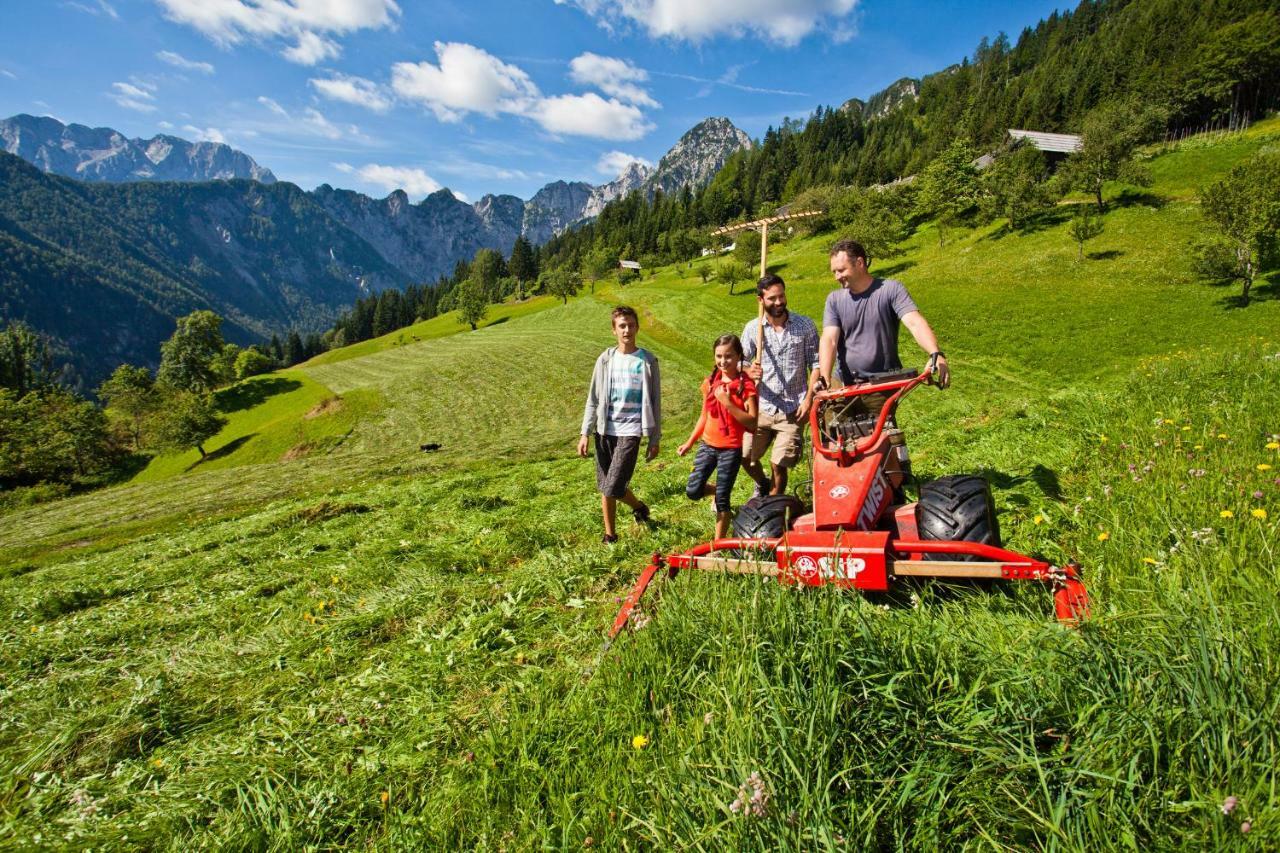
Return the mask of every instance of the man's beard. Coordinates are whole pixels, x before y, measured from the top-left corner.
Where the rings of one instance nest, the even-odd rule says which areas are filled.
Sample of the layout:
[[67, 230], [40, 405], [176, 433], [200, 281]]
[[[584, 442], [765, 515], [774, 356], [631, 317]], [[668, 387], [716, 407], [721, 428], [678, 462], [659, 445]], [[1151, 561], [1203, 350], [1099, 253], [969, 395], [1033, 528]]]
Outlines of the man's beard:
[[766, 306], [764, 309], [765, 313], [772, 318], [776, 319], [785, 317], [787, 313], [787, 306]]

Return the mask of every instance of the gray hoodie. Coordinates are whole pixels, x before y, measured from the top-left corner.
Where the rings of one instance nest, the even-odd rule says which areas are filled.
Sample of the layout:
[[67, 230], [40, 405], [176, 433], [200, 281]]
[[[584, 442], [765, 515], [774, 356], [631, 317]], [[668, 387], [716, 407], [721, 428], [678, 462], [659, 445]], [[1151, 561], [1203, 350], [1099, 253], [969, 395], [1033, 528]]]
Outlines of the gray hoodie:
[[[586, 402], [580, 435], [589, 435], [593, 432], [604, 434], [607, 425], [611, 386], [609, 363], [617, 349], [616, 345], [607, 349], [599, 356], [595, 364]], [[641, 409], [641, 434], [649, 437], [652, 443], [659, 443], [661, 431], [661, 400], [659, 367], [657, 357], [647, 350], [640, 348], [645, 362]]]

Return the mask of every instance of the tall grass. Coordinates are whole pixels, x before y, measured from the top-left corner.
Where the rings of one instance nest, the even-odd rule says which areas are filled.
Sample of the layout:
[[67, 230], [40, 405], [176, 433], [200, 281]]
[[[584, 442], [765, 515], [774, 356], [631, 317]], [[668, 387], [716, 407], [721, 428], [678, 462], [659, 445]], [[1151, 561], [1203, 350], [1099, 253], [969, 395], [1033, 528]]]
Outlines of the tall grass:
[[[992, 481], [1006, 544], [1053, 560], [1080, 559], [1094, 600], [1094, 619], [1076, 631], [1054, 624], [1048, 593], [1038, 586], [987, 592], [920, 584], [877, 599], [689, 572], [657, 586], [645, 606], [649, 623], [598, 658], [602, 631], [651, 550], [680, 550], [710, 534], [710, 510], [683, 497], [686, 463], [670, 456], [673, 439], [691, 424], [712, 337], [738, 329], [755, 308], [679, 269], [470, 332], [334, 357], [230, 392], [231, 425], [210, 447], [232, 449], [183, 473], [192, 460], [157, 460], [149, 480], [0, 517], [0, 700], [0, 837], [9, 848], [242, 849], [599, 848], [1275, 848], [1280, 840], [1277, 788], [1277, 520], [1280, 510], [1278, 299], [1236, 310], [1182, 274], [1180, 248], [1196, 228], [1192, 204], [1118, 204], [1097, 250], [1115, 254], [1076, 265], [1060, 222], [1020, 235], [989, 228], [957, 236], [945, 252], [918, 238], [896, 265], [953, 355], [956, 387], [916, 392], [902, 407], [918, 475], [979, 472]], [[639, 470], [634, 487], [656, 509], [654, 530], [624, 524], [617, 548], [600, 545], [590, 462], [569, 458], [591, 359], [608, 343], [608, 308], [618, 300], [641, 308], [643, 341], [663, 358], [668, 454]], [[826, 291], [824, 238], [779, 244], [793, 307], [816, 317]], [[1198, 147], [1153, 160], [1172, 177], [1186, 172], [1176, 161]]]

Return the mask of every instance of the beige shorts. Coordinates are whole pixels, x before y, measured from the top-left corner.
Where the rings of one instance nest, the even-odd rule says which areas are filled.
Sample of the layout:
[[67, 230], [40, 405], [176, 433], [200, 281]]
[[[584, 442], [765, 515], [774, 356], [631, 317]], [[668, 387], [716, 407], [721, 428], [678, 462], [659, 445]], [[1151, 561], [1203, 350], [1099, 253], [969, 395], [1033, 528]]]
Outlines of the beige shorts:
[[789, 415], [762, 411], [758, 415], [755, 433], [745, 433], [743, 441], [743, 455], [753, 463], [759, 462], [772, 442], [771, 464], [776, 467], [787, 468], [793, 467], [801, 458], [803, 423], [798, 422], [795, 414]]

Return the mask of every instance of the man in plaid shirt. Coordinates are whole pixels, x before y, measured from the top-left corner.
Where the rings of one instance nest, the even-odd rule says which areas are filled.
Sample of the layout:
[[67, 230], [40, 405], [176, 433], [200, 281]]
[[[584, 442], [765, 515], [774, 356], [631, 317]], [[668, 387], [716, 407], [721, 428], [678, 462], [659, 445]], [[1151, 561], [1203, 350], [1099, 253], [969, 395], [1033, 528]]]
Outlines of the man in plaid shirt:
[[[812, 400], [819, 364], [819, 334], [811, 318], [788, 312], [784, 280], [774, 273], [761, 278], [757, 285], [757, 296], [765, 317], [762, 358], [745, 369], [758, 386], [759, 410], [756, 431], [744, 435], [743, 468], [757, 483], [755, 496], [784, 494], [789, 469], [800, 460], [802, 445], [802, 433]], [[751, 319], [743, 330], [744, 361], [755, 362], [759, 319]], [[760, 461], [773, 442], [771, 479], [765, 475]]]

